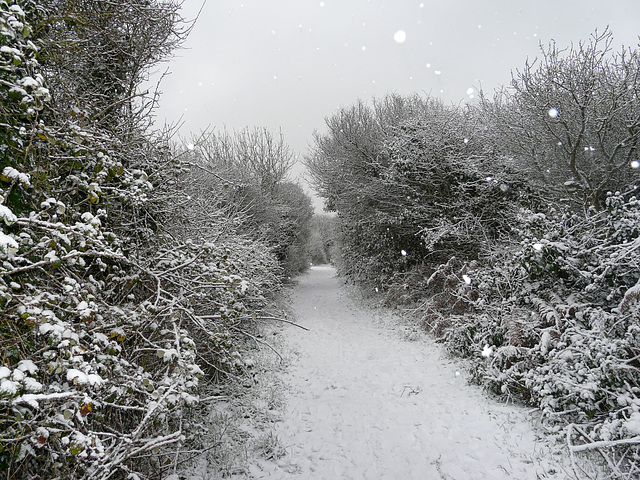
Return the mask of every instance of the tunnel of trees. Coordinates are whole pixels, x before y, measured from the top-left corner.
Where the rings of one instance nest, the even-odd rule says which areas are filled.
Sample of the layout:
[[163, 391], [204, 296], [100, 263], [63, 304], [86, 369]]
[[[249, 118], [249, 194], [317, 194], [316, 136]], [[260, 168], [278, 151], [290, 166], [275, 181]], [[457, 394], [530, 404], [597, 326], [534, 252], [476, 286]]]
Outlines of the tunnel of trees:
[[218, 384], [250, 373], [252, 365], [245, 355], [247, 342], [261, 343], [256, 330], [261, 319], [278, 317], [277, 293], [285, 281], [315, 263], [333, 262], [344, 277], [379, 296], [386, 304], [407, 309], [452, 352], [473, 358], [474, 378], [495, 394], [540, 408], [549, 429], [568, 438], [572, 452], [599, 450], [613, 471], [636, 475], [640, 468], [640, 309], [640, 205], [637, 198], [640, 168], [640, 55], [637, 49], [614, 51], [609, 30], [564, 50], [550, 43], [538, 58], [515, 71], [509, 87], [465, 105], [449, 105], [430, 97], [389, 95], [369, 103], [357, 102], [330, 115], [305, 158], [311, 181], [332, 215], [314, 217], [310, 199], [288, 174], [295, 159], [282, 136], [261, 128], [202, 132], [186, 146], [151, 128], [158, 96], [140, 89], [152, 67], [168, 57], [190, 32], [176, 1], [126, 0], [0, 0], [0, 345], [0, 470], [4, 479], [33, 478], [45, 471], [53, 478], [95, 479], [160, 478], [176, 465], [211, 447], [203, 434], [203, 420], [219, 395]]

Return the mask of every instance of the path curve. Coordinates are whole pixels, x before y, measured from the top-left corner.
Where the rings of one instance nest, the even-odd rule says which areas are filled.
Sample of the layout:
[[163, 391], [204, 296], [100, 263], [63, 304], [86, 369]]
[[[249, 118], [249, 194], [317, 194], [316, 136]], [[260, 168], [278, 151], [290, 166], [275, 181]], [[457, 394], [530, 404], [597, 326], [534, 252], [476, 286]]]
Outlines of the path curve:
[[299, 323], [307, 327], [309, 332], [289, 325], [282, 333], [292, 353], [291, 363], [284, 377], [286, 406], [284, 417], [275, 428], [275, 433], [286, 448], [287, 454], [278, 460], [262, 463], [259, 473], [253, 472], [256, 478], [290, 479], [363, 479], [526, 480], [571, 478], [561, 464], [563, 459], [552, 454], [546, 444], [537, 439], [523, 410], [488, 399], [479, 389], [469, 385], [440, 347], [423, 334], [410, 341], [390, 312], [356, 305], [346, 292], [331, 267], [315, 267], [300, 279], [293, 296], [293, 306]]

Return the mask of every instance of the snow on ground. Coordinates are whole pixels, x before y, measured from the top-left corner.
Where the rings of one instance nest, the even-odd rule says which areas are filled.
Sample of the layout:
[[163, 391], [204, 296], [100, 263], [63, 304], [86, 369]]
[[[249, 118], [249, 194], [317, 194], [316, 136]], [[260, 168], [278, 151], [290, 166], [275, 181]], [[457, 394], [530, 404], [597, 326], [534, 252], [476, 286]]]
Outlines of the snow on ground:
[[259, 459], [249, 467], [253, 478], [290, 479], [441, 479], [449, 480], [512, 479], [524, 480], [572, 478], [564, 460], [536, 435], [524, 410], [488, 399], [478, 388], [468, 385], [464, 374], [457, 371], [456, 366], [430, 338], [424, 335], [409, 339], [391, 312], [360, 306], [346, 292], [332, 267], [315, 267], [301, 279], [293, 295], [293, 306], [299, 323], [310, 331], [287, 325], [282, 335], [292, 352], [290, 365], [283, 377], [285, 405], [282, 421], [273, 424], [274, 434], [284, 448], [283, 456], [271, 460]]

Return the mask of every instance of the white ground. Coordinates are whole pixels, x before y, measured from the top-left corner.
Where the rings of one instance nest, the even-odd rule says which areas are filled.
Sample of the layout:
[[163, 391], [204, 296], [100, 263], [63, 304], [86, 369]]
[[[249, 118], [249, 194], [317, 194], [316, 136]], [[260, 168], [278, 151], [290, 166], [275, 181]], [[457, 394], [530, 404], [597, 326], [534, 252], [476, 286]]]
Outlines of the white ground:
[[427, 479], [466, 480], [497, 479], [514, 480], [571, 478], [565, 460], [537, 437], [524, 410], [488, 399], [478, 388], [468, 385], [463, 371], [428, 337], [419, 333], [407, 334], [407, 329], [389, 312], [359, 305], [345, 292], [331, 267], [316, 267], [301, 279], [293, 295], [293, 305], [298, 322], [310, 331], [287, 325], [283, 332], [286, 346], [292, 350], [291, 362], [283, 377], [285, 405], [280, 422], [273, 423], [274, 433], [287, 452], [278, 459], [257, 461], [249, 470], [254, 478], [289, 479]]

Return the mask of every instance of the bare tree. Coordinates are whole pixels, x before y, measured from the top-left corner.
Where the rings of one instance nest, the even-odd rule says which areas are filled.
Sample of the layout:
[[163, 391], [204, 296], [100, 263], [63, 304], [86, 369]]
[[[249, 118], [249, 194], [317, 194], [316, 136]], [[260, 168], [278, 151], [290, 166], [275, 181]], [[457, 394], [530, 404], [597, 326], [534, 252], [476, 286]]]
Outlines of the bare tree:
[[500, 151], [511, 156], [516, 167], [527, 172], [562, 195], [577, 200], [586, 210], [590, 207], [602, 208], [607, 190], [623, 190], [637, 179], [638, 144], [640, 137], [640, 54], [637, 50], [623, 49], [617, 53], [612, 53], [612, 33], [606, 29], [602, 34], [594, 33], [589, 42], [581, 42], [561, 51], [553, 42], [546, 49], [541, 47], [542, 57], [528, 63], [513, 75], [511, 87], [500, 92], [492, 102], [484, 102], [485, 112], [494, 118]]
[[220, 133], [210, 132], [203, 134], [195, 140], [201, 155], [201, 161], [205, 164], [228, 172], [230, 178], [234, 178], [239, 183], [245, 182], [257, 185], [267, 194], [273, 194], [275, 186], [285, 181], [295, 161], [294, 155], [284, 138], [281, 130], [276, 136], [264, 127], [256, 127], [252, 129], [246, 128], [237, 132], [230, 132], [224, 131]]

